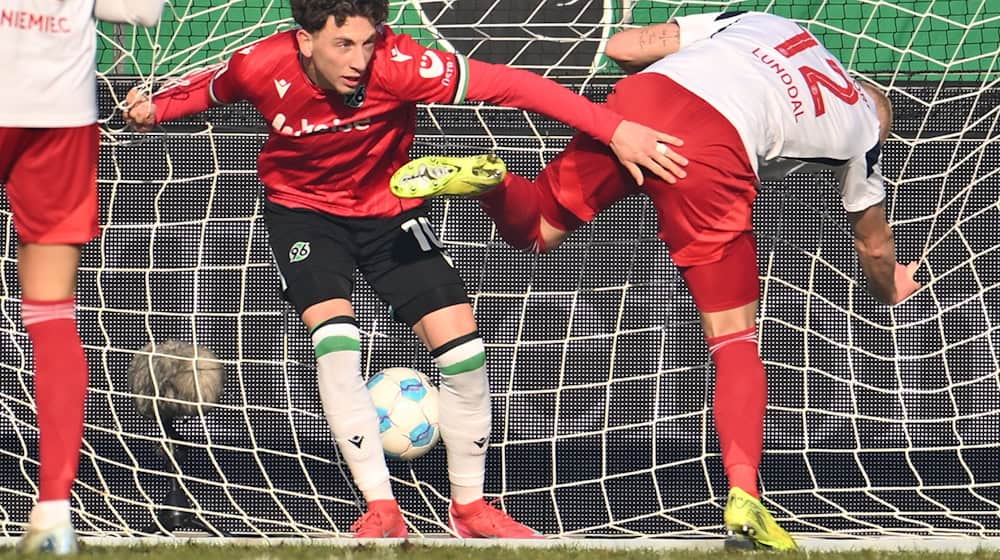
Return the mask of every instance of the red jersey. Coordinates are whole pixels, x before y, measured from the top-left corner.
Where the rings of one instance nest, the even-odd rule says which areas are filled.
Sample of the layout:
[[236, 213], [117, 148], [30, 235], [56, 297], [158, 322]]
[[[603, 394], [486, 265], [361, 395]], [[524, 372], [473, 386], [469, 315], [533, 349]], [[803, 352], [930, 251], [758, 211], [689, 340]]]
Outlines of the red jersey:
[[[463, 56], [423, 47], [408, 35], [396, 35], [383, 25], [371, 62], [355, 93], [347, 96], [318, 87], [304, 74], [294, 30], [279, 33], [237, 51], [228, 62], [195, 72], [160, 90], [154, 97], [159, 122], [207, 109], [210, 105], [247, 100], [257, 107], [270, 127], [268, 139], [259, 157], [258, 172], [269, 200], [286, 207], [305, 208], [345, 217], [390, 217], [422, 204], [420, 199], [405, 200], [394, 197], [387, 187], [392, 173], [409, 160], [408, 153], [415, 133], [417, 103], [460, 103], [467, 97], [535, 110], [562, 120], [606, 142], [622, 119], [618, 115], [532, 73], [470, 61]], [[470, 85], [469, 62], [474, 64], [474, 83]]]

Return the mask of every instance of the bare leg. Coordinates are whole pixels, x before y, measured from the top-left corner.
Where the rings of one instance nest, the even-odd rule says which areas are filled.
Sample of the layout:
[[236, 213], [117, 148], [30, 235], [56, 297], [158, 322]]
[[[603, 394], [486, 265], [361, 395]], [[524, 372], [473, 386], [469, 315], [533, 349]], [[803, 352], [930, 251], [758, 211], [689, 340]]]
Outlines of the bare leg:
[[498, 231], [507, 243], [518, 249], [539, 252], [543, 252], [556, 248], [570, 233], [550, 223], [543, 217], [541, 193], [537, 184], [515, 174], [509, 172], [501, 185], [485, 194], [480, 196], [480, 205], [496, 224]]

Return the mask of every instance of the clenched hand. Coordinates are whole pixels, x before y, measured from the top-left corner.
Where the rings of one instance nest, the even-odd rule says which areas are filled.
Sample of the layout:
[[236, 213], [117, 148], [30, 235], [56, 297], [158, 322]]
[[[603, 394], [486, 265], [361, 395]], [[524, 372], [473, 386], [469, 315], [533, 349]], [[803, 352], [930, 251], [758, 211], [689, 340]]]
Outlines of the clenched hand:
[[126, 99], [126, 108], [123, 110], [122, 115], [127, 124], [133, 129], [140, 132], [146, 132], [151, 131], [156, 122], [155, 117], [156, 108], [149, 98], [137, 88], [134, 88], [128, 92]]

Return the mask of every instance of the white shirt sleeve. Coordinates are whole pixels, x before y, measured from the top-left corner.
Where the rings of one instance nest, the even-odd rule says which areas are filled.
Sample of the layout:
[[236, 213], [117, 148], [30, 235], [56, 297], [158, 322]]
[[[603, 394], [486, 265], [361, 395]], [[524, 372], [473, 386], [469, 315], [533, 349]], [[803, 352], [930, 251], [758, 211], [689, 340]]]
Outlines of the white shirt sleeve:
[[[840, 184], [842, 201], [845, 210], [849, 212], [860, 212], [884, 200], [885, 194], [884, 180], [880, 168], [880, 158], [877, 152], [874, 156], [864, 155], [858, 156], [852, 159], [845, 165], [838, 167], [834, 172]], [[869, 156], [875, 160], [869, 165]]]
[[98, 19], [105, 21], [117, 23], [125, 23], [147, 27], [155, 26], [159, 21], [163, 10], [164, 0], [95, 0], [94, 11], [94, 16]]
[[679, 37], [681, 50], [695, 42], [709, 38], [719, 30], [732, 24], [742, 16], [750, 12], [737, 12], [733, 13], [721, 12], [714, 12], [676, 17], [675, 21], [680, 29]]

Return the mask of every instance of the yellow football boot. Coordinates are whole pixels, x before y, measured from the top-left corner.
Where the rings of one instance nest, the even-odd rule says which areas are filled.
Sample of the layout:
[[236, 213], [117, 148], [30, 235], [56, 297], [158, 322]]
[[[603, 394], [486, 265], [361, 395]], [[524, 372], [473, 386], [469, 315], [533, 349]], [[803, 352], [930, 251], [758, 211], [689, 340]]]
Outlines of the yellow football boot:
[[730, 490], [724, 514], [724, 520], [729, 535], [725, 543], [727, 549], [743, 549], [747, 550], [760, 548], [783, 551], [798, 549], [795, 541], [784, 529], [779, 526], [771, 515], [758, 499], [741, 489], [735, 487]]
[[503, 161], [494, 155], [477, 155], [479, 156], [459, 157], [427, 156], [410, 161], [395, 172], [390, 181], [390, 190], [396, 196], [402, 198], [426, 198], [438, 196], [474, 196], [487, 192], [501, 183], [506, 175], [506, 167]]

